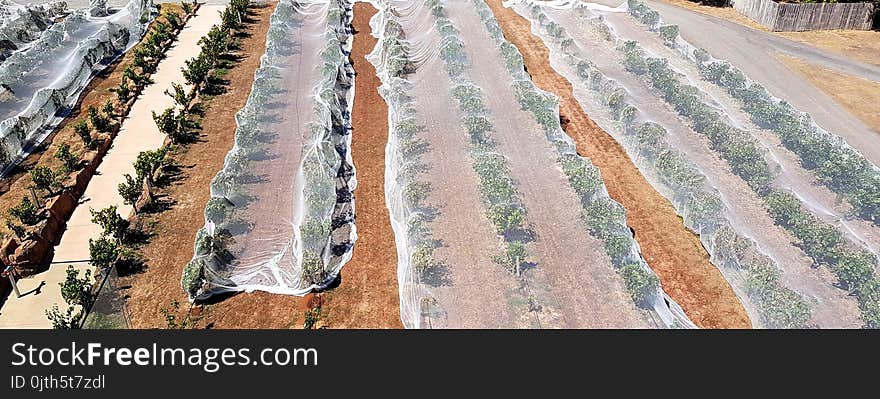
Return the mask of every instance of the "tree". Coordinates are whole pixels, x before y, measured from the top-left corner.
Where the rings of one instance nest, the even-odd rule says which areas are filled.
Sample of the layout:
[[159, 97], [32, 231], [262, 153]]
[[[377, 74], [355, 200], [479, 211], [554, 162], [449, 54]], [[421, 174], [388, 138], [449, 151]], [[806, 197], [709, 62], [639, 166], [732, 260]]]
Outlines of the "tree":
[[135, 213], [137, 213], [137, 203], [142, 193], [142, 181], [137, 180], [127, 173], [124, 176], [125, 181], [118, 185], [118, 192], [123, 199], [125, 204], [130, 205], [134, 208]]
[[57, 190], [60, 186], [56, 173], [50, 168], [46, 166], [37, 166], [31, 170], [31, 177], [35, 188], [46, 192], [50, 196], [54, 194], [56, 188]]
[[182, 136], [182, 132], [180, 132], [180, 126], [174, 108], [168, 108], [160, 114], [152, 113], [153, 118], [160, 132], [168, 136], [173, 143], [180, 143]]
[[169, 96], [174, 99], [175, 103], [183, 109], [187, 109], [189, 104], [190, 98], [189, 94], [185, 90], [182, 85], [172, 82], [172, 89], [165, 90], [165, 94]]
[[84, 307], [89, 306], [93, 301], [91, 270], [86, 270], [83, 278], [79, 278], [79, 271], [72, 266], [68, 266], [66, 272], [66, 279], [58, 285], [61, 287], [61, 294], [65, 301], [70, 305], [78, 305]]
[[106, 237], [101, 237], [97, 239], [89, 239], [90, 264], [101, 269], [108, 269], [115, 263], [119, 256], [121, 250], [117, 242]]
[[102, 227], [102, 236], [111, 237], [115, 238], [119, 244], [121, 243], [129, 225], [129, 221], [121, 217], [117, 212], [117, 206], [113, 205], [98, 211], [93, 210], [95, 209], [89, 209], [92, 216], [91, 221]]
[[13, 207], [9, 208], [7, 212], [10, 216], [19, 220], [19, 222], [25, 225], [34, 225], [40, 222], [42, 218], [38, 212], [38, 208], [31, 201], [27, 196], [23, 196], [19, 204]]
[[192, 59], [185, 61], [186, 65], [182, 72], [187, 83], [193, 85], [195, 91], [200, 92], [202, 86], [206, 80], [209, 72], [212, 66], [204, 56], [202, 54]]
[[197, 327], [198, 322], [198, 318], [191, 318], [187, 314], [178, 321], [178, 315], [176, 314], [180, 312], [180, 303], [176, 300], [172, 300], [170, 303], [170, 308], [165, 307], [161, 307], [159, 311], [165, 319], [167, 329], [189, 329]]
[[105, 133], [109, 132], [111, 128], [110, 120], [106, 116], [102, 115], [99, 111], [93, 104], [88, 107], [88, 114], [91, 124], [98, 132]]
[[125, 76], [123, 76], [118, 86], [110, 90], [116, 93], [118, 101], [122, 104], [126, 104], [131, 97], [131, 91], [129, 87], [128, 80]]
[[78, 329], [80, 326], [80, 321], [82, 317], [82, 314], [78, 312], [75, 313], [75, 308], [72, 306], [68, 306], [66, 312], [62, 314], [57, 304], [53, 306], [51, 310], [44, 310], [47, 317], [52, 323], [53, 329]]
[[115, 114], [115, 106], [112, 101], [111, 99], [107, 99], [102, 108], [102, 111], [109, 117], [107, 118], [112, 118]]
[[62, 174], [66, 174], [70, 172], [75, 170], [79, 162], [79, 158], [74, 155], [70, 152], [70, 148], [68, 144], [61, 144], [56, 151], [54, 155], [55, 158], [62, 162]]
[[76, 122], [73, 125], [74, 132], [80, 137], [86, 147], [90, 149], [94, 149], [96, 144], [91, 135], [91, 130], [88, 124], [85, 120], [81, 119]]
[[[169, 11], [164, 14], [165, 18], [169, 25], [172, 30], [177, 31], [181, 29], [183, 25], [182, 21], [179, 15], [176, 11]], [[184, 7], [184, 12], [188, 13]]]
[[146, 179], [151, 183], [154, 182], [153, 178], [155, 173], [166, 163], [165, 158], [167, 151], [167, 147], [162, 147], [162, 148], [150, 151], [150, 150], [141, 152], [134, 163], [134, 167], [136, 172], [137, 178], [140, 182]]

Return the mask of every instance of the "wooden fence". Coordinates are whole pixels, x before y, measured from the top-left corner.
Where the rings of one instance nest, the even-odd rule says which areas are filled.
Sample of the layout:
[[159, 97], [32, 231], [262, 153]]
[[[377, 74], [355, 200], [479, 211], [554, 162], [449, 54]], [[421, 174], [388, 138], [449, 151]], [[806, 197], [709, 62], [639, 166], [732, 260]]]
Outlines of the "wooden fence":
[[779, 3], [772, 0], [732, 0], [733, 5], [736, 10], [754, 20], [773, 31], [799, 31], [841, 29], [860, 30], [871, 30], [876, 5], [869, 3]]

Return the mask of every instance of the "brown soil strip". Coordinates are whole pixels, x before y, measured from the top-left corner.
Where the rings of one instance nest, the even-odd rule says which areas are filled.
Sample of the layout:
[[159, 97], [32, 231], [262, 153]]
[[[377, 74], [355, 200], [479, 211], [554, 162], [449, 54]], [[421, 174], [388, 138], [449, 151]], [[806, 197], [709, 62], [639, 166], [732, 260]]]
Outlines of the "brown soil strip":
[[371, 4], [358, 2], [354, 6], [353, 25], [355, 32], [351, 57], [356, 73], [352, 122], [353, 128], [352, 155], [357, 175], [357, 186], [355, 192], [356, 220], [358, 237], [353, 254], [353, 259], [343, 267], [339, 286], [323, 294], [322, 314], [325, 319], [323, 324], [331, 328], [401, 328], [399, 308], [397, 273], [397, 254], [384, 192], [385, 146], [388, 138], [387, 105], [377, 92], [381, 83], [372, 64], [364, 58], [373, 49], [378, 41], [370, 35], [369, 20], [377, 11]]
[[680, 304], [690, 318], [699, 326], [705, 328], [748, 328], [751, 324], [745, 310], [730, 286], [715, 266], [709, 262], [708, 255], [695, 234], [686, 228], [670, 203], [651, 187], [615, 140], [591, 120], [575, 100], [571, 84], [550, 66], [548, 50], [541, 40], [530, 32], [530, 23], [511, 9], [502, 7], [501, 0], [487, 0], [507, 38], [522, 51], [526, 67], [537, 87], [559, 96], [561, 118], [566, 132], [576, 142], [579, 153], [590, 158], [601, 171], [611, 196], [627, 209], [627, 222], [633, 230], [646, 260], [659, 277], [664, 290]]
[[[29, 171], [38, 166], [46, 166], [56, 171], [62, 164], [54, 155], [60, 145], [67, 144], [73, 154], [81, 157], [86, 151], [82, 141], [69, 125], [82, 117], [86, 117], [89, 106], [94, 106], [100, 109], [108, 99], [116, 102], [117, 95], [109, 90], [119, 86], [124, 71], [133, 61], [133, 51], [129, 51], [109, 66], [97, 74], [84, 90], [82, 95], [67, 117], [62, 121], [52, 134], [47, 137], [39, 148], [19, 163], [11, 173], [0, 181], [0, 210], [6, 210], [18, 204], [24, 196], [29, 195], [28, 188], [32, 183]], [[158, 4], [161, 14], [166, 10], [175, 11], [180, 15], [184, 15], [180, 4]], [[5, 223], [0, 223], [0, 239], [6, 234], [11, 234]], [[6, 216], [6, 212], [2, 211], [1, 220]]]
[[[204, 102], [207, 117], [202, 120], [202, 130], [198, 141], [180, 149], [174, 156], [174, 162], [181, 167], [181, 174], [170, 186], [159, 191], [160, 199], [173, 204], [169, 210], [146, 217], [145, 224], [151, 228], [152, 238], [139, 251], [145, 259], [146, 271], [121, 279], [121, 285], [130, 285], [128, 307], [133, 328], [166, 328], [166, 322], [159, 308], [169, 308], [172, 300], [180, 301], [182, 309], [187, 307], [187, 298], [180, 285], [182, 268], [193, 256], [193, 241], [196, 233], [204, 224], [204, 208], [210, 196], [209, 183], [223, 165], [225, 155], [233, 145], [235, 121], [234, 114], [243, 107], [252, 87], [254, 71], [259, 67], [260, 57], [265, 51], [265, 39], [270, 17], [276, 4], [272, 1], [265, 7], [252, 8], [246, 36], [241, 39], [241, 47], [236, 54], [241, 60], [222, 77], [229, 81], [226, 92]], [[263, 293], [250, 293], [230, 296], [216, 303], [205, 306], [199, 326], [210, 326], [220, 328], [293, 328], [303, 312], [296, 310], [301, 298]]]
[[786, 67], [802, 75], [812, 84], [830, 96], [848, 111], [868, 125], [875, 133], [880, 134], [880, 114], [877, 110], [877, 104], [880, 104], [880, 83], [867, 80], [808, 63], [801, 59], [781, 54], [777, 56]]

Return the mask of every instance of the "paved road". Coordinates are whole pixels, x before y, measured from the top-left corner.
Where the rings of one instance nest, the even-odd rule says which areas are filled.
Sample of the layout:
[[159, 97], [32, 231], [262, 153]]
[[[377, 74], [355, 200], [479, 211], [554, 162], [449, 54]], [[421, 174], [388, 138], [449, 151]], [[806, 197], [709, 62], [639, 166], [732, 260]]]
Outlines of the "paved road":
[[[774, 34], [753, 29], [730, 21], [678, 7], [662, 1], [648, 0], [648, 5], [658, 11], [665, 22], [679, 25], [685, 33], [685, 38], [692, 43], [708, 40], [719, 42], [748, 51], [752, 51], [757, 48], [767, 51], [773, 50], [788, 54], [805, 60], [811, 63], [838, 70], [847, 74], [878, 82], [880, 82], [880, 66], [872, 65], [853, 60], [844, 56], [826, 52], [815, 47], [788, 39]], [[723, 41], [717, 40], [724, 37]]]

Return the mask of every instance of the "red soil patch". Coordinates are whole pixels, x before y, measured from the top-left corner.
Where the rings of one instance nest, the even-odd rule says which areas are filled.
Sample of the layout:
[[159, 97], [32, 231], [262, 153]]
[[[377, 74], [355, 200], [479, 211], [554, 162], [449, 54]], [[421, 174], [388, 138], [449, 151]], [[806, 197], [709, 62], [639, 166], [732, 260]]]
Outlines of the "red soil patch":
[[670, 203], [650, 186], [617, 142], [588, 117], [574, 97], [571, 84], [550, 66], [548, 50], [542, 41], [531, 33], [529, 22], [511, 9], [502, 7], [501, 0], [487, 0], [507, 39], [520, 49], [532, 79], [539, 88], [557, 95], [566, 133], [576, 142], [579, 153], [590, 158], [601, 171], [611, 197], [626, 207], [628, 225], [634, 230], [645, 259], [658, 275], [665, 291], [682, 306], [688, 316], [699, 326], [705, 328], [749, 328], [751, 324], [745, 310], [730, 286], [716, 267], [709, 262], [708, 255], [695, 234], [686, 228]]
[[355, 32], [351, 57], [356, 73], [352, 123], [353, 127], [352, 154], [358, 180], [355, 192], [356, 219], [358, 238], [354, 248], [353, 259], [342, 268], [340, 286], [323, 294], [323, 324], [331, 328], [401, 328], [399, 308], [397, 273], [397, 254], [384, 192], [385, 146], [388, 138], [387, 105], [377, 91], [381, 83], [372, 64], [364, 58], [378, 42], [370, 33], [369, 19], [378, 11], [367, 3], [355, 3], [353, 25]]

